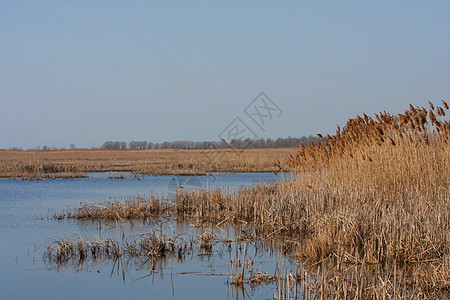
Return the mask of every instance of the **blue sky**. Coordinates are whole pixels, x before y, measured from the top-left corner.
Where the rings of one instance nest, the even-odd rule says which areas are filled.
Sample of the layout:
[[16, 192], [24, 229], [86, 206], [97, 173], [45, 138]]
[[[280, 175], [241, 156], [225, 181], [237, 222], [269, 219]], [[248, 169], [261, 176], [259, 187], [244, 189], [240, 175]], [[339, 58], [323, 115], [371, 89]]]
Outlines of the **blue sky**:
[[[73, 143], [80, 147], [100, 146], [106, 140], [146, 140], [156, 142], [180, 140], [217, 140], [218, 136], [235, 117], [240, 117], [261, 137], [282, 137], [334, 132], [337, 124], [343, 125], [347, 119], [363, 113], [372, 114], [380, 111], [403, 112], [410, 103], [423, 106], [430, 100], [437, 103], [450, 96], [450, 1], [256, 1], [0, 1], [0, 148], [47, 146], [68, 147]], [[284, 111], [281, 117], [272, 119], [263, 132], [247, 119], [243, 110], [262, 90]]]

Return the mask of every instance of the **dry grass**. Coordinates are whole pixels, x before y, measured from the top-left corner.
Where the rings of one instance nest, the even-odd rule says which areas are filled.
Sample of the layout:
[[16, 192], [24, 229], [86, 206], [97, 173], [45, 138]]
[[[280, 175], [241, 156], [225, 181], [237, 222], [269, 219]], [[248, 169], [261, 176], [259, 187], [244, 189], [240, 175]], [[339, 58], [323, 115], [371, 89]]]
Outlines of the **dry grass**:
[[183, 237], [178, 235], [172, 236], [164, 233], [152, 231], [148, 233], [140, 235], [130, 242], [123, 236], [122, 240], [104, 239], [100, 239], [93, 241], [86, 241], [81, 237], [77, 240], [72, 240], [65, 238], [50, 243], [46, 248], [44, 255], [47, 263], [55, 265], [59, 268], [66, 266], [81, 265], [87, 260], [98, 261], [107, 261], [120, 259], [124, 257], [128, 259], [133, 258], [145, 258], [162, 257], [168, 255], [180, 258], [192, 250], [192, 243]]
[[153, 218], [161, 217], [163, 214], [171, 209], [169, 203], [161, 201], [154, 197], [148, 198], [139, 195], [123, 199], [118, 199], [116, 198], [112, 201], [94, 205], [85, 204], [78, 208], [74, 209], [70, 209], [61, 213], [55, 213], [53, 216], [54, 219], [71, 219], [92, 220], [115, 221], [135, 220], [138, 219], [143, 220]]
[[68, 178], [83, 177], [89, 172], [131, 172], [144, 175], [201, 175], [211, 172], [271, 172], [277, 170], [276, 161], [296, 152], [296, 148], [278, 148], [274, 149], [256, 149], [234, 150], [229, 149], [207, 150], [152, 149], [148, 150], [65, 150], [43, 151], [18, 151], [0, 150], [0, 177], [32, 179], [49, 178]]

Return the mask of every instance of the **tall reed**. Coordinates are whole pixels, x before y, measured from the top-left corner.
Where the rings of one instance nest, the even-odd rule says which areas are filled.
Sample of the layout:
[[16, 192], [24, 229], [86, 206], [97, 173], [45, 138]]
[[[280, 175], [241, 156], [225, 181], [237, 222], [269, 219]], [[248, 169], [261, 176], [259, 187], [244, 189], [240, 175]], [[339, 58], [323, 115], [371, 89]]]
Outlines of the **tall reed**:
[[[179, 213], [218, 222], [223, 220], [253, 223], [261, 235], [284, 234], [295, 248], [295, 255], [306, 262], [313, 263], [326, 260], [339, 270], [346, 264], [378, 265], [385, 270], [392, 266], [396, 270], [401, 270], [401, 264], [407, 264], [409, 271], [400, 284], [407, 287], [409, 295], [417, 293], [429, 294], [432, 290], [450, 291], [450, 124], [447, 116], [449, 106], [442, 100], [442, 107], [431, 104], [429, 109], [411, 106], [405, 113], [396, 115], [383, 112], [372, 118], [364, 114], [348, 121], [343, 128], [316, 145], [300, 146], [299, 152], [289, 158], [286, 164], [279, 163], [280, 169], [292, 173], [293, 180], [272, 184], [260, 185], [233, 193], [216, 191], [199, 191], [178, 194], [177, 207]], [[398, 283], [383, 287], [380, 280], [374, 289], [386, 295], [399, 289]], [[390, 275], [383, 282], [390, 281]]]

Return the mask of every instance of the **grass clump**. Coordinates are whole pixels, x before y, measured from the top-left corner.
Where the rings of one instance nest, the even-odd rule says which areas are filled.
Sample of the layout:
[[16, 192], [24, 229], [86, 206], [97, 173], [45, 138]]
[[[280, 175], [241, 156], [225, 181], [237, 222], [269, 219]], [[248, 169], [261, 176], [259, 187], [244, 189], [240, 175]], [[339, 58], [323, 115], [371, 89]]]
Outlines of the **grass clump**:
[[177, 235], [174, 236], [159, 232], [151, 231], [151, 232], [140, 235], [130, 241], [123, 236], [122, 240], [106, 239], [98, 239], [94, 241], [86, 241], [81, 237], [78, 239], [72, 240], [65, 238], [53, 242], [48, 245], [45, 250], [44, 257], [48, 263], [56, 265], [59, 269], [64, 266], [82, 265], [86, 260], [97, 261], [102, 261], [115, 260], [123, 258], [147, 258], [160, 257], [168, 255], [176, 256], [180, 258], [187, 253], [192, 250], [192, 244], [181, 236]]
[[161, 216], [169, 210], [171, 206], [155, 197], [146, 198], [146, 196], [136, 196], [130, 197], [124, 200], [115, 198], [113, 201], [95, 205], [91, 205], [85, 204], [78, 208], [69, 210], [61, 213], [56, 213], [52, 218], [59, 219], [71, 219], [92, 220], [115, 221], [133, 220], [138, 219], [144, 220], [150, 218]]

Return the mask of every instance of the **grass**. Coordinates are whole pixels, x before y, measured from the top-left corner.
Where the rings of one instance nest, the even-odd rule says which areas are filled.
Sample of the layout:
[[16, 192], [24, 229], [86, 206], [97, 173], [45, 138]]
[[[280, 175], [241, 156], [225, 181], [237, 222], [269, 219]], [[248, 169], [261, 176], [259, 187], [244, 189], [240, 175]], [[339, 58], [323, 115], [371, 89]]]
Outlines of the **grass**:
[[63, 150], [41, 151], [20, 151], [0, 150], [0, 177], [7, 178], [39, 179], [44, 178], [72, 178], [83, 177], [90, 172], [130, 172], [141, 175], [202, 175], [213, 172], [271, 172], [277, 170], [276, 160], [296, 153], [297, 149], [293, 148], [251, 149], [238, 150], [226, 149], [204, 150], [159, 149], [141, 150]]
[[91, 205], [85, 204], [76, 209], [72, 209], [59, 213], [54, 214], [53, 218], [58, 220], [65, 219], [95, 220], [110, 221], [115, 221], [134, 220], [138, 219], [142, 220], [159, 217], [171, 209], [169, 203], [161, 201], [155, 197], [147, 198], [148, 197], [138, 195], [124, 199], [120, 199], [116, 198], [112, 201], [111, 201], [96, 205]]
[[176, 256], [180, 258], [192, 250], [192, 244], [181, 236], [172, 236], [164, 233], [152, 231], [148, 233], [140, 235], [130, 242], [123, 236], [122, 240], [106, 239], [100, 239], [93, 241], [86, 241], [81, 237], [76, 240], [72, 240], [65, 238], [52, 242], [47, 246], [44, 254], [47, 264], [55, 265], [59, 268], [64, 266], [81, 265], [87, 260], [98, 261], [116, 260], [123, 258], [147, 258], [162, 257], [167, 255]]

